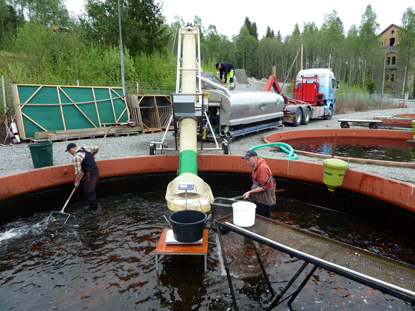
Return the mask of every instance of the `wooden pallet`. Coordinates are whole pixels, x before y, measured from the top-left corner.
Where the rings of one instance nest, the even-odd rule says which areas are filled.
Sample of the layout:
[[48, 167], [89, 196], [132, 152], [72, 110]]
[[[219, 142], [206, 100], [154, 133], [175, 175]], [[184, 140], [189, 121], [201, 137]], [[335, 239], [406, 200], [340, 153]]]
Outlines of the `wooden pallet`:
[[143, 134], [148, 133], [162, 132], [164, 130], [161, 128], [144, 128], [142, 131]]
[[[36, 132], [31, 140], [31, 142], [35, 143], [40, 142], [64, 141], [86, 139], [92, 139], [96, 138], [103, 137], [108, 130], [108, 128], [99, 128], [95, 129], [71, 130], [64, 131], [46, 132]], [[122, 126], [117, 127], [113, 127], [107, 135], [117, 137], [121, 136], [138, 135], [141, 129], [138, 127]]]

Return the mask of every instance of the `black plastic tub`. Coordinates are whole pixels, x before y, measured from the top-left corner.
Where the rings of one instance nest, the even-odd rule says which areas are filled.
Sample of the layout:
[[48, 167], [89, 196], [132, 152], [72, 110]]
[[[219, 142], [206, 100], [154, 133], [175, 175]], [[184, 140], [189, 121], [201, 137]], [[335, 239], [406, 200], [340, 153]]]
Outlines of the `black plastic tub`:
[[226, 216], [233, 213], [233, 209], [232, 204], [238, 201], [228, 198], [218, 197], [216, 198], [215, 198], [213, 203], [211, 203], [212, 219], [212, 223], [214, 227], [216, 227], [215, 220], [224, 216]]
[[207, 216], [206, 214], [200, 211], [192, 210], [184, 210], [175, 212], [169, 216], [169, 218], [173, 231], [174, 238], [178, 241], [187, 243], [195, 242], [202, 239], [204, 227]]

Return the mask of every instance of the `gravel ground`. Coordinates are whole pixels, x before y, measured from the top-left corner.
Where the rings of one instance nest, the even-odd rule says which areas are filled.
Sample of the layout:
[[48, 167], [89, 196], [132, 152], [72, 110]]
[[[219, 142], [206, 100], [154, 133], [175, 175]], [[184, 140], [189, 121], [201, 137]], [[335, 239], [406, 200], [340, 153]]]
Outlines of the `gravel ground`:
[[[296, 128], [291, 126], [281, 127], [274, 129], [239, 137], [230, 143], [229, 154], [243, 155], [247, 149], [256, 145], [263, 144], [263, 137], [273, 132], [306, 129], [340, 128], [340, 123], [336, 120], [342, 118], [371, 119], [376, 116], [392, 116], [399, 113], [413, 113], [412, 108], [395, 108], [397, 109], [377, 110], [344, 114], [335, 114], [331, 120], [311, 120], [307, 126], [301, 126]], [[104, 142], [99, 153], [97, 155], [97, 160], [102, 159], [130, 157], [145, 155], [149, 155], [149, 142], [154, 141], [161, 142], [164, 132], [116, 137], [108, 136]], [[27, 143], [15, 145], [0, 145], [0, 176], [18, 173], [33, 169], [33, 165], [29, 148]], [[411, 182], [415, 180], [413, 168], [391, 167], [350, 162], [349, 168], [356, 169], [391, 178]], [[59, 165], [71, 163], [71, 156], [64, 151], [68, 142], [53, 142], [53, 161], [54, 165]], [[101, 142], [102, 138], [71, 141], [79, 146], [88, 145], [97, 145]], [[299, 155], [297, 160], [322, 163], [324, 159]], [[169, 147], [174, 147], [175, 143], [174, 138], [171, 133], [167, 133], [166, 142]], [[203, 151], [203, 153], [215, 154], [223, 154], [221, 150]], [[215, 147], [214, 144], [204, 142], [204, 148], [210, 148]], [[166, 154], [178, 154], [178, 151], [166, 151]], [[266, 154], [266, 148], [261, 149], [261, 154]]]

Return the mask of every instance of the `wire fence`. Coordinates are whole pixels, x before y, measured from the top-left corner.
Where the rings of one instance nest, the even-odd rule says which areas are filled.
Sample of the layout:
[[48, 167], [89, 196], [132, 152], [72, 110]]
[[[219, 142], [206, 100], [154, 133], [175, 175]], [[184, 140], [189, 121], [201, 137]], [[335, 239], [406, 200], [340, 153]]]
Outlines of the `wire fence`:
[[[336, 113], [346, 113], [352, 111], [356, 111], [375, 110], [393, 108], [404, 106], [404, 100], [391, 94], [348, 93], [341, 93], [337, 92], [336, 97]], [[22, 81], [15, 81], [3, 75], [1, 84], [2, 94], [0, 101], [0, 114], [4, 116], [6, 113], [10, 116], [14, 116], [13, 99], [11, 84], [18, 84], [47, 85], [77, 86], [103, 86], [122, 87], [121, 81], [85, 81], [81, 80], [71, 81], [65, 80], [57, 81], [59, 80], [33, 79]], [[174, 92], [176, 87], [175, 83], [148, 82], [132, 81], [125, 81], [125, 91], [127, 95], [134, 94], [151, 94], [168, 95]]]
[[[33, 79], [22, 81], [16, 81], [3, 76], [2, 77], [2, 82], [0, 86], [2, 91], [0, 102], [1, 103], [0, 110], [0, 114], [14, 115], [14, 107], [12, 89], [12, 84], [48, 85], [71, 86], [93, 86], [97, 87], [102, 86], [109, 87], [122, 87], [122, 83], [118, 81], [88, 81], [78, 80], [74, 81], [62, 80]], [[170, 93], [175, 92], [176, 87], [176, 83], [147, 82], [133, 81], [125, 81], [125, 91], [126, 95], [135, 94], [150, 94], [169, 95]]]
[[363, 93], [339, 93], [339, 91], [336, 95], [336, 113], [359, 112], [357, 111], [377, 110], [388, 109], [392, 108], [405, 107], [406, 104], [404, 99], [392, 94], [375, 94]]

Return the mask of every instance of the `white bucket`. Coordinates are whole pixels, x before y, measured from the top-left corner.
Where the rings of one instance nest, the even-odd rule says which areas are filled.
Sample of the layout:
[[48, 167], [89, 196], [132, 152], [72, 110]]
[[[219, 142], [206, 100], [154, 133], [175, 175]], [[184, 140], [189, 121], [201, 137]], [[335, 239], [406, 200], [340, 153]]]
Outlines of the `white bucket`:
[[249, 202], [240, 201], [232, 204], [233, 210], [233, 223], [238, 226], [243, 227], [249, 227], [254, 225], [255, 223], [255, 216], [256, 204]]

